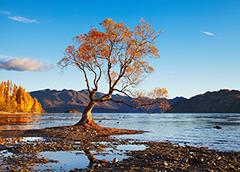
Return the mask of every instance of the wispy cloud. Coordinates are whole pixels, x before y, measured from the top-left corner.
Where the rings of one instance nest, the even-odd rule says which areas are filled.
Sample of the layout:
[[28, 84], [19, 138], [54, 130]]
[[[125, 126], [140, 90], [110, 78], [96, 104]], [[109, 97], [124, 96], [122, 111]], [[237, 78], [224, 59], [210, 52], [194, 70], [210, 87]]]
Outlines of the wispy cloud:
[[0, 14], [5, 15], [11, 15], [11, 12], [6, 10], [0, 10]]
[[28, 58], [15, 58], [11, 57], [11, 59], [5, 57], [9, 57], [7, 56], [6, 56], [0, 55], [0, 69], [4, 70], [15, 71], [45, 71], [50, 69], [50, 66], [40, 61]]
[[32, 19], [21, 16], [11, 16], [9, 17], [8, 18], [8, 19], [18, 22], [28, 24], [35, 23], [39, 23], [39, 21], [35, 19]]
[[207, 31], [201, 31], [201, 33], [207, 36], [210, 36], [211, 37], [215, 36], [215, 33]]
[[36, 23], [34, 24], [41, 23], [36, 19], [29, 18], [22, 16], [17, 16], [11, 15], [13, 14], [9, 11], [5, 10], [0, 10], [0, 14], [3, 15], [8, 16], [8, 19], [13, 20], [13, 21], [27, 24]]

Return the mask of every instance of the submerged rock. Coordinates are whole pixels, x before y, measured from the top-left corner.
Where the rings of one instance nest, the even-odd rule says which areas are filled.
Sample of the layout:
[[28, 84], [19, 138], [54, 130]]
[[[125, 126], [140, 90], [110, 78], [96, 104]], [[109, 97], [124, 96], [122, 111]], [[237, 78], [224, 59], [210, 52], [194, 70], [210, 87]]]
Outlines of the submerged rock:
[[218, 125], [216, 125], [212, 128], [218, 129], [222, 129], [222, 127]]

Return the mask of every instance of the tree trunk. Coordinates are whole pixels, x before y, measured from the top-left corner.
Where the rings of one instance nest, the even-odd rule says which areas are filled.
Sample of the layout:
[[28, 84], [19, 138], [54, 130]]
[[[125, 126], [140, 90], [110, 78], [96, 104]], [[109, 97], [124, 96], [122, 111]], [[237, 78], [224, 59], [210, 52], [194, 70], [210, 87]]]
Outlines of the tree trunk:
[[82, 113], [82, 117], [81, 120], [75, 125], [86, 125], [84, 124], [94, 125], [95, 123], [92, 117], [92, 110], [96, 104], [96, 102], [92, 101], [90, 101], [84, 110], [83, 115]]

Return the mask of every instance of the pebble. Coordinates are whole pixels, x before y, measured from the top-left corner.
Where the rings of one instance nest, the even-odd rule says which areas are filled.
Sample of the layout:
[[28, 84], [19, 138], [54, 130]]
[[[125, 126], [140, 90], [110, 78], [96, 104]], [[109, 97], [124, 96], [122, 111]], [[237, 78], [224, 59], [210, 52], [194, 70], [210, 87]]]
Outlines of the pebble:
[[117, 163], [118, 161], [117, 157], [116, 159], [115, 157], [112, 161], [112, 163]]

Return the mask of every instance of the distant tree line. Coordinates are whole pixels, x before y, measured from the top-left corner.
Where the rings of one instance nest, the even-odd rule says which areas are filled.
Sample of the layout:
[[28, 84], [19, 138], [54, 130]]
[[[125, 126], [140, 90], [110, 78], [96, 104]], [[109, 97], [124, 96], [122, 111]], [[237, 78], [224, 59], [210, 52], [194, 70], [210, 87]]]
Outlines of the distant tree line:
[[10, 81], [2, 81], [0, 85], [0, 111], [7, 112], [35, 112], [39, 113], [43, 112], [42, 106], [41, 105], [36, 98], [32, 98], [30, 94], [27, 92], [26, 92], [24, 88], [15, 84], [11, 84], [13, 83]]

